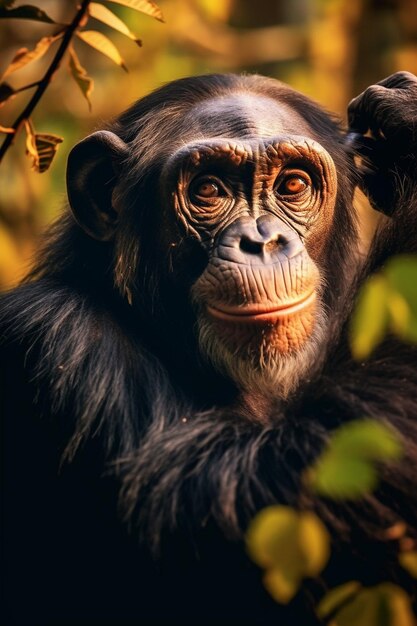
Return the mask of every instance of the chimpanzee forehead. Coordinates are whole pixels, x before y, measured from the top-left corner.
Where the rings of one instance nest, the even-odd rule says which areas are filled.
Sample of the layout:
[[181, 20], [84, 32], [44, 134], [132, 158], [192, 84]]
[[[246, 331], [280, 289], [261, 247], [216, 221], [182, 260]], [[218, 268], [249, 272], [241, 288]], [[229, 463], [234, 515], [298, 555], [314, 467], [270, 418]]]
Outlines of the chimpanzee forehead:
[[235, 93], [227, 96], [216, 97], [196, 106], [189, 114], [189, 123], [196, 131], [201, 133], [206, 137], [243, 137], [254, 136], [267, 138], [282, 135], [303, 135], [307, 137], [314, 137], [314, 133], [308, 123], [292, 108], [284, 102], [279, 102], [275, 99], [258, 94], [246, 93]]

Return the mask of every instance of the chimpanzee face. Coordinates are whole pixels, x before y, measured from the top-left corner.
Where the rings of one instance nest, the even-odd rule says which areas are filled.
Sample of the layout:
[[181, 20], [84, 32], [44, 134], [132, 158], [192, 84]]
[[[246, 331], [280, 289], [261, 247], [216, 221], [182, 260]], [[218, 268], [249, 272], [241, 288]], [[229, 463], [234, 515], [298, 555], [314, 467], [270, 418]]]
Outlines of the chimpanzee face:
[[[336, 168], [333, 159], [322, 144], [320, 133], [282, 97], [274, 98], [245, 90], [200, 101], [187, 109], [173, 122], [163, 108], [156, 117], [150, 113], [131, 143], [127, 145], [115, 132], [99, 131], [76, 146], [70, 158], [68, 185], [70, 201], [78, 221], [89, 234], [105, 241], [115, 240], [115, 282], [133, 306], [149, 305], [141, 317], [150, 316], [152, 302], [149, 293], [161, 293], [162, 308], [172, 320], [179, 319], [185, 306], [193, 309], [197, 323], [187, 331], [197, 333], [200, 354], [243, 389], [261, 387], [281, 397], [287, 396], [319, 356], [326, 327], [326, 319], [322, 293], [325, 277], [326, 250], [334, 220], [337, 186]], [[184, 290], [168, 289], [169, 295], [162, 296], [163, 285], [173, 283], [188, 271], [192, 276]], [[153, 275], [153, 289], [147, 289], [142, 274]], [[187, 246], [199, 250], [199, 259], [183, 252]], [[127, 202], [122, 195], [127, 181], [133, 191]], [[152, 208], [144, 218], [143, 206], [147, 201]], [[157, 121], [168, 130], [162, 138]], [[170, 257], [170, 272], [161, 260]], [[126, 172], [126, 182], [118, 169]]]
[[[284, 386], [290, 389], [294, 366], [300, 374], [304, 360], [309, 362], [319, 345], [325, 317], [321, 299], [320, 259], [332, 219], [336, 196], [336, 170], [332, 159], [323, 147], [313, 139], [306, 123], [290, 111], [265, 98], [255, 102], [258, 108], [248, 108], [248, 97], [235, 96], [214, 102], [204, 111], [206, 127], [211, 127], [216, 116], [224, 124], [233, 115], [232, 133], [221, 137], [217, 124], [215, 136], [189, 143], [177, 150], [166, 163], [162, 175], [162, 182], [169, 211], [180, 225], [181, 236], [194, 239], [206, 250], [208, 264], [191, 288], [191, 297], [197, 312], [201, 351], [220, 368], [242, 385], [254, 384], [278, 385], [281, 397]], [[259, 125], [255, 114], [261, 115]]]

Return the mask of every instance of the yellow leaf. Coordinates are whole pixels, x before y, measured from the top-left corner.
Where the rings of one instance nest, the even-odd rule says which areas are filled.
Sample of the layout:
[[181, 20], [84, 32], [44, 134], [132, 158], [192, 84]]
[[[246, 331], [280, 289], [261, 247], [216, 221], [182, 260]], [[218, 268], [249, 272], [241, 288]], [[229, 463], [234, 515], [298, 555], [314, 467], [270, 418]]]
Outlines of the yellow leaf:
[[94, 84], [93, 80], [88, 76], [86, 71], [81, 64], [75, 51], [72, 45], [69, 49], [70, 56], [69, 59], [69, 68], [72, 75], [74, 79], [80, 88], [82, 92], [88, 103], [89, 109], [91, 112], [91, 105], [90, 96], [93, 90]]
[[117, 48], [106, 36], [98, 31], [90, 30], [88, 31], [81, 31], [77, 33], [77, 36], [85, 42], [109, 58], [127, 72], [127, 68]]
[[15, 133], [15, 129], [11, 127], [5, 127], [0, 125], [0, 133], [10, 134], [14, 134]]
[[271, 506], [261, 511], [253, 520], [248, 530], [246, 538], [248, 551], [253, 560], [259, 565], [266, 569], [264, 580], [266, 588], [276, 600], [282, 603], [286, 603], [296, 594], [303, 579], [316, 576], [320, 573], [327, 562], [330, 552], [330, 539], [327, 530], [313, 512], [299, 512], [287, 506]]
[[164, 21], [162, 12], [158, 6], [153, 2], [149, 0], [109, 0], [122, 5], [138, 11], [150, 16], [162, 22]]
[[401, 566], [405, 569], [415, 578], [417, 578], [417, 551], [411, 551], [400, 554], [399, 558]]
[[322, 619], [327, 621], [336, 610], [354, 597], [358, 593], [361, 588], [361, 584], [357, 581], [350, 581], [328, 591], [316, 606], [317, 615]]
[[141, 40], [137, 38], [135, 34], [130, 31], [127, 25], [109, 9], [103, 5], [98, 3], [92, 2], [89, 6], [89, 12], [90, 16], [102, 22], [108, 26], [127, 36], [140, 46], [142, 45]]
[[[267, 568], [279, 565], [291, 564], [294, 560], [299, 562], [301, 558], [301, 554], [298, 550], [297, 540], [298, 512], [288, 506], [270, 506], [262, 510], [254, 519], [250, 525], [246, 536], [248, 552], [255, 563], [262, 567]], [[294, 553], [294, 548], [297, 553]]]
[[27, 136], [26, 143], [26, 154], [31, 157], [35, 160], [39, 158], [37, 153], [36, 146], [35, 133], [31, 123], [29, 120], [25, 120], [25, 127]]
[[313, 577], [317, 576], [322, 570], [328, 561], [330, 554], [330, 537], [326, 528], [319, 518], [314, 513], [306, 511], [301, 513], [299, 519], [299, 540], [304, 558], [303, 572], [304, 576]]
[[42, 57], [48, 50], [51, 45], [62, 36], [62, 32], [57, 35], [45, 37], [38, 42], [33, 50], [29, 50], [26, 48], [19, 49], [4, 73], [2, 78], [6, 77], [17, 70], [20, 69], [29, 63]]
[[296, 594], [300, 585], [300, 578], [296, 577], [292, 578], [286, 575], [286, 572], [281, 569], [275, 568], [267, 570], [263, 578], [263, 582], [265, 587], [272, 597], [278, 602], [282, 604], [287, 604]]
[[333, 622], [338, 626], [382, 626], [415, 626], [416, 623], [412, 611], [410, 598], [402, 588], [390, 583], [384, 583], [374, 587], [361, 590], [336, 613], [333, 618]]

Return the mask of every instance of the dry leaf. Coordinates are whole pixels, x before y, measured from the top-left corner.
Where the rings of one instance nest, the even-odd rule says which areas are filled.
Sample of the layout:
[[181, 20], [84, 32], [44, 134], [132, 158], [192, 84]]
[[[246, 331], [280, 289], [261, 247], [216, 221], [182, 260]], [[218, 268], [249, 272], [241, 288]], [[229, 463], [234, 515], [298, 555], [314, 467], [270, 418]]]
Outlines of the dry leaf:
[[46, 12], [35, 6], [29, 5], [23, 5], [16, 8], [8, 9], [4, 7], [0, 7], [0, 19], [5, 18], [21, 19], [25, 19], [43, 22], [52, 24], [56, 23], [45, 13]]
[[85, 69], [81, 64], [77, 55], [72, 45], [69, 49], [70, 56], [69, 59], [69, 68], [71, 73], [73, 77], [87, 101], [90, 112], [92, 107], [90, 97], [94, 87], [94, 82], [88, 75]]
[[81, 31], [77, 33], [77, 36], [85, 42], [109, 58], [118, 65], [122, 67], [127, 72], [127, 68], [116, 46], [103, 34], [98, 31], [89, 30], [87, 31]]
[[15, 129], [11, 127], [5, 127], [0, 125], [0, 133], [9, 134], [13, 134], [15, 133]]
[[123, 21], [109, 9], [103, 5], [98, 3], [92, 2], [89, 6], [89, 12], [90, 16], [102, 22], [108, 26], [127, 36], [141, 47], [142, 43]]
[[48, 50], [52, 43], [61, 37], [63, 33], [60, 34], [43, 38], [38, 42], [33, 50], [29, 50], [26, 48], [19, 49], [4, 73], [2, 79], [19, 69], [25, 66], [29, 63], [42, 57]]
[[161, 9], [153, 2], [149, 0], [109, 0], [122, 5], [138, 11], [150, 16], [162, 22], [164, 21], [163, 15]]
[[27, 120], [25, 124], [27, 135], [26, 148], [28, 156], [32, 158], [32, 168], [40, 173], [45, 172], [50, 166], [57, 150], [58, 144], [62, 142], [63, 138], [53, 134], [35, 133], [31, 123]]

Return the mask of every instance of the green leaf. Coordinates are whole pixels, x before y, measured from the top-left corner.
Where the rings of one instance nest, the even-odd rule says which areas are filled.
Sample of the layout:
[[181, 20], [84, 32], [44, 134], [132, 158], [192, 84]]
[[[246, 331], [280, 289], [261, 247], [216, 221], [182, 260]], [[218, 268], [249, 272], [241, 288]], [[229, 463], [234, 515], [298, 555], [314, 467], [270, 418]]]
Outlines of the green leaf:
[[399, 555], [399, 560], [402, 567], [407, 570], [412, 577], [417, 578], [417, 551], [411, 551], [409, 552], [404, 552]]
[[33, 50], [29, 50], [26, 48], [19, 49], [4, 73], [2, 78], [4, 78], [17, 70], [25, 66], [32, 61], [40, 59], [49, 49], [54, 42], [62, 36], [62, 32], [58, 35], [45, 37], [38, 42]]
[[161, 9], [153, 2], [149, 0], [109, 0], [113, 2], [135, 10], [145, 14], [154, 18], [162, 22], [164, 21], [163, 15]]
[[98, 31], [90, 30], [86, 31], [81, 31], [76, 34], [79, 38], [98, 51], [109, 58], [115, 63], [127, 71], [127, 68], [116, 46], [103, 34]]
[[311, 488], [320, 495], [335, 499], [357, 499], [369, 493], [378, 485], [378, 474], [375, 463], [382, 461], [391, 461], [399, 459], [402, 454], [402, 445], [392, 428], [374, 420], [367, 419], [354, 421], [342, 426], [333, 433], [326, 448], [313, 466], [306, 472], [306, 479]]
[[90, 112], [91, 110], [91, 103], [90, 96], [93, 90], [94, 84], [93, 80], [88, 76], [86, 71], [81, 64], [73, 46], [70, 46], [69, 51], [69, 67], [71, 74], [76, 82], [87, 101]]
[[323, 496], [334, 499], [358, 499], [371, 492], [375, 489], [378, 481], [378, 476], [374, 466], [359, 459], [339, 458], [335, 455], [329, 454], [323, 456], [319, 463], [314, 468], [309, 475], [309, 481], [312, 488], [315, 492]]
[[357, 593], [351, 601], [346, 604], [334, 615], [331, 623], [335, 626], [415, 626], [415, 621], [412, 610], [410, 598], [402, 588], [390, 583], [384, 583], [372, 588], [363, 589]]
[[352, 421], [338, 428], [333, 434], [330, 445], [334, 453], [340, 455], [351, 455], [353, 451], [355, 457], [361, 457], [365, 459], [386, 461], [399, 459], [402, 454], [402, 446], [395, 431], [388, 425], [373, 419], [361, 419]]
[[356, 581], [350, 581], [333, 589], [326, 593], [320, 602], [317, 607], [317, 615], [322, 619], [327, 621], [336, 610], [354, 596], [361, 588], [361, 584]]
[[385, 277], [380, 273], [369, 278], [360, 291], [358, 301], [351, 321], [350, 334], [350, 344], [353, 357], [357, 360], [362, 360], [368, 357], [384, 336], [388, 327], [388, 310], [389, 286]]
[[47, 15], [46, 12], [35, 6], [31, 5], [23, 5], [13, 9], [8, 9], [0, 5], [0, 19], [5, 18], [25, 19], [53, 24], [57, 23]]
[[89, 12], [90, 16], [102, 22], [112, 28], [132, 39], [137, 45], [141, 46], [142, 44], [141, 40], [132, 32], [124, 22], [109, 9], [103, 5], [98, 3], [92, 2], [89, 6]]
[[303, 578], [317, 576], [322, 570], [327, 562], [330, 552], [330, 540], [327, 530], [319, 518], [312, 512], [299, 512], [287, 506], [271, 506], [261, 511], [253, 520], [248, 530], [246, 538], [248, 551], [252, 559], [260, 566], [266, 570], [264, 581], [266, 587], [272, 596], [281, 603], [287, 603], [297, 592]]
[[391, 328], [395, 334], [404, 339], [417, 342], [417, 256], [407, 255], [400, 255], [391, 259], [385, 268], [385, 272], [392, 294], [389, 304], [389, 308], [391, 321]]
[[0, 107], [4, 105], [6, 101], [14, 97], [16, 92], [15, 91], [8, 83], [4, 82], [0, 84]]

